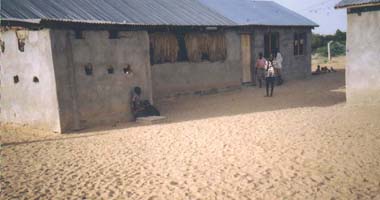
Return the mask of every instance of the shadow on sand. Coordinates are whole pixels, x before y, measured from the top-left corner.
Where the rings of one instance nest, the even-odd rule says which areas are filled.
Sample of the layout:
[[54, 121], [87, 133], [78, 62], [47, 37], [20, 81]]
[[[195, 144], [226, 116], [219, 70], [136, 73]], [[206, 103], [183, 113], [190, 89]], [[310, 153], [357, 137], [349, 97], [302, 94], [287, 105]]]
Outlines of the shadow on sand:
[[[345, 70], [339, 70], [335, 73], [331, 73], [315, 76], [311, 76], [307, 79], [301, 80], [290, 81], [281, 86], [275, 88], [274, 95], [272, 98], [265, 97], [265, 88], [250, 87], [235, 91], [204, 96], [187, 96], [170, 99], [166, 99], [156, 103], [157, 106], [163, 115], [168, 117], [168, 121], [164, 124], [173, 123], [177, 123], [187, 121], [199, 120], [216, 117], [240, 115], [244, 114], [306, 107], [327, 107], [346, 102], [345, 91]], [[47, 139], [19, 142], [2, 143], [2, 147], [10, 146], [43, 142], [48, 142], [60, 140], [68, 140], [78, 138], [85, 138], [109, 134], [118, 130], [123, 130], [135, 127], [148, 126], [129, 122], [130, 123], [120, 123], [113, 126], [106, 126], [93, 128], [84, 130]]]

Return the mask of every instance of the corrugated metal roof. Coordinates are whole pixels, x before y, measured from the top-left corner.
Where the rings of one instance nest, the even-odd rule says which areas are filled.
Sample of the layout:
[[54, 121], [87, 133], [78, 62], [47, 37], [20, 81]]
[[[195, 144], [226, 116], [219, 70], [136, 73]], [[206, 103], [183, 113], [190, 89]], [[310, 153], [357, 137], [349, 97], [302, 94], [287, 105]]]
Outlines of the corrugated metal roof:
[[230, 0], [1, 0], [1, 17], [4, 19], [38, 19], [69, 22], [78, 22], [100, 24], [123, 24], [146, 25], [168, 25], [191, 26], [226, 26], [249, 25], [288, 26], [318, 26], [317, 24], [298, 14], [276, 3], [267, 1], [237, 0], [234, 1]]
[[33, 19], [43, 19], [83, 21], [87, 22], [92, 21], [95, 23], [102, 22], [106, 22], [130, 24], [165, 25], [235, 25], [235, 23], [221, 15], [212, 11], [196, 0], [105, 0], [1, 0], [1, 18], [8, 18]]
[[336, 8], [344, 8], [354, 6], [366, 5], [367, 4], [380, 3], [380, 0], [343, 0], [339, 2], [335, 7]]
[[232, 20], [240, 25], [261, 25], [284, 26], [318, 26], [317, 24], [303, 16], [274, 2], [270, 1], [236, 0], [238, 1], [226, 0], [199, 0], [203, 3], [220, 14]]

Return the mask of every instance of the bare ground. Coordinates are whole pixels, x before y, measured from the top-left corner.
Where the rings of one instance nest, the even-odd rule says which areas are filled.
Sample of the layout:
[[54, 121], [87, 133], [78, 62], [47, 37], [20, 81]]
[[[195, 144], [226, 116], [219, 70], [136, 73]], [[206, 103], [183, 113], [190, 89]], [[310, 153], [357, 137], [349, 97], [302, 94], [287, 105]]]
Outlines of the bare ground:
[[60, 135], [34, 130], [27, 130], [10, 126], [3, 126], [1, 133], [1, 199], [164, 199], [380, 199], [380, 107], [353, 107], [345, 105], [344, 70], [340, 69], [337, 73], [326, 74], [299, 81], [291, 81], [275, 89], [275, 97], [265, 98], [263, 89], [253, 88], [207, 96], [185, 97], [159, 102], [159, 108], [169, 119], [168, 123], [149, 126], [141, 126], [134, 124], [120, 124], [114, 127], [97, 128], [80, 134]]

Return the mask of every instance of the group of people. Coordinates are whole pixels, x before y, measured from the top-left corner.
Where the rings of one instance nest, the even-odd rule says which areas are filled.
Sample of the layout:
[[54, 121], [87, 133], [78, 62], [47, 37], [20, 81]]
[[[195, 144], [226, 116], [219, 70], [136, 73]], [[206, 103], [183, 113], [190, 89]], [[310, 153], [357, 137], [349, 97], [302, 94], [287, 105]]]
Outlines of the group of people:
[[263, 84], [264, 79], [265, 80], [266, 86], [266, 96], [268, 97], [272, 97], [275, 84], [280, 85], [284, 82], [281, 75], [282, 65], [283, 58], [280, 52], [278, 52], [273, 57], [272, 54], [268, 60], [264, 58], [262, 53], [259, 53], [259, 57], [256, 62], [256, 78], [259, 84], [260, 89], [261, 88]]
[[317, 75], [326, 73], [335, 72], [337, 71], [332, 67], [330, 67], [330, 70], [327, 66], [323, 67], [320, 67], [322, 66], [318, 65], [316, 71], [311, 73], [313, 74], [311, 75]]

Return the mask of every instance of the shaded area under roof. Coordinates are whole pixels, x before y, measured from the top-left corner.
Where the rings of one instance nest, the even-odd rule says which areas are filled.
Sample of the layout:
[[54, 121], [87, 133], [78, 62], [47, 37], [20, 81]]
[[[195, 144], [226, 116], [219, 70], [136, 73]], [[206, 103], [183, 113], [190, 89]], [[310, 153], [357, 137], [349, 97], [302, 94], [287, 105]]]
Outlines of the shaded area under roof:
[[78, 21], [99, 23], [104, 22], [130, 24], [163, 25], [235, 25], [235, 23], [219, 14], [212, 11], [196, 0], [105, 0], [1, 0], [1, 17], [7, 19], [47, 19], [67, 21]]
[[354, 6], [359, 6], [368, 4], [372, 4], [379, 3], [380, 5], [380, 0], [343, 0], [339, 2], [335, 7], [336, 8], [344, 8]]
[[260, 25], [283, 26], [318, 26], [317, 24], [303, 16], [274, 2], [270, 1], [264, 1], [242, 0], [235, 1], [229, 0], [199, 0], [210, 8], [240, 25]]

